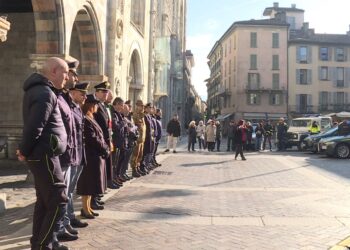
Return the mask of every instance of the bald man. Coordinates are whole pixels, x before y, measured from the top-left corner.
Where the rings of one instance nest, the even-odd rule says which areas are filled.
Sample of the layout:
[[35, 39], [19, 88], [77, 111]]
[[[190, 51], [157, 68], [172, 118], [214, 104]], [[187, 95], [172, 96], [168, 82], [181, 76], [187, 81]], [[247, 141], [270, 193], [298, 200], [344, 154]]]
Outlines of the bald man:
[[33, 73], [24, 83], [23, 87], [24, 91], [23, 104], [23, 135], [19, 150], [17, 151], [18, 159], [27, 163], [34, 177], [37, 200], [35, 205], [33, 219], [33, 230], [31, 240], [31, 249], [69, 249], [57, 242], [53, 243], [53, 231], [54, 227], [64, 214], [67, 197], [65, 191], [66, 186], [64, 180], [58, 156], [66, 151], [67, 141], [67, 136], [58, 105], [57, 98], [54, 91], [58, 89], [62, 89], [68, 79], [68, 67], [66, 62], [59, 58], [51, 57], [45, 63], [41, 74]]

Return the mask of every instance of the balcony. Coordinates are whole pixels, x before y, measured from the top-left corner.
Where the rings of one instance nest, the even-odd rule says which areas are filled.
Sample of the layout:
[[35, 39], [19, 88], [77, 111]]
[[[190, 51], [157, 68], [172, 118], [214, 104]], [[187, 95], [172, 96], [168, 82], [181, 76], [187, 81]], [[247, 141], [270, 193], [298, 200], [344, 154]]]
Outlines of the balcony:
[[318, 112], [317, 107], [318, 109], [318, 106], [308, 105], [289, 105], [289, 111], [290, 113], [301, 114], [311, 114], [316, 112], [314, 111]]
[[231, 91], [227, 88], [225, 88], [222, 86], [221, 85], [218, 89], [218, 96], [229, 96], [231, 95]]
[[284, 87], [279, 88], [275, 88], [260, 86], [260, 84], [249, 84], [249, 82], [246, 86], [245, 91], [247, 93], [257, 92], [262, 93], [266, 92], [267, 93], [280, 93], [282, 94], [287, 93], [286, 88]]
[[350, 111], [350, 104], [322, 104], [318, 106], [318, 111], [321, 112], [337, 112], [346, 111]]

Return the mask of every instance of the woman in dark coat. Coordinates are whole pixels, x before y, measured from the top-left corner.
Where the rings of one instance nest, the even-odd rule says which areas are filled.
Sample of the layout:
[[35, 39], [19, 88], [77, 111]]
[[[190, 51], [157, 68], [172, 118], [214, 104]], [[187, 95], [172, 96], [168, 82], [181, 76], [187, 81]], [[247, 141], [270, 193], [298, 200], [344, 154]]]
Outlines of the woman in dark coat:
[[196, 139], [197, 135], [195, 121], [191, 121], [189, 125], [188, 134], [188, 149], [189, 153], [191, 148], [193, 152], [194, 150], [195, 152], [194, 145], [196, 143]]
[[97, 110], [98, 106], [97, 105], [98, 102], [93, 95], [87, 95], [87, 99], [82, 108], [85, 115], [84, 128], [84, 133], [86, 157], [86, 163], [80, 176], [77, 186], [77, 193], [82, 196], [82, 205], [81, 216], [87, 218], [92, 219], [99, 214], [93, 212], [91, 208], [91, 197], [99, 194], [103, 194], [106, 189], [105, 173], [106, 169], [105, 163], [106, 165], [105, 159], [109, 154], [109, 148], [104, 139], [102, 130], [95, 120], [93, 115]]
[[235, 160], [237, 160], [238, 153], [239, 154], [240, 154], [242, 160], [246, 160], [246, 159], [243, 154], [243, 146], [246, 142], [247, 138], [247, 128], [244, 120], [240, 120], [238, 124], [237, 130], [236, 133], [236, 149]]

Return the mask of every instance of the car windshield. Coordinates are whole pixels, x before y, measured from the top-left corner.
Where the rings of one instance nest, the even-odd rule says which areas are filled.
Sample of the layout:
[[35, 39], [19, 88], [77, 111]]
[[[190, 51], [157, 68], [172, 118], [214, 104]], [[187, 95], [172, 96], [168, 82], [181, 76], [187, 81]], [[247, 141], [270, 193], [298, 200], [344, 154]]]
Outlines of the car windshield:
[[291, 126], [296, 127], [310, 127], [311, 125], [311, 120], [309, 119], [304, 119], [302, 120], [292, 120], [291, 125]]
[[337, 125], [336, 127], [331, 128], [328, 130], [322, 133], [322, 135], [328, 135], [332, 134], [338, 130], [338, 129]]

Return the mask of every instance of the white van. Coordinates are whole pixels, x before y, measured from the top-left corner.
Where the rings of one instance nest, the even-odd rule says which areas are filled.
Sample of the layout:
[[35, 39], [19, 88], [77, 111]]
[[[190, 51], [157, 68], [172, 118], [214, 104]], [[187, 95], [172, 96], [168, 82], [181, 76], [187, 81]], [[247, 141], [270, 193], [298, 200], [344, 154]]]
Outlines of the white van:
[[332, 126], [332, 117], [319, 116], [317, 117], [310, 117], [296, 118], [292, 120], [291, 119], [287, 133], [288, 142], [287, 143], [287, 147], [297, 146], [300, 151], [302, 147], [302, 143], [305, 138], [310, 135], [310, 129], [313, 122], [316, 121], [318, 125], [320, 128], [321, 132], [325, 131], [331, 128]]

